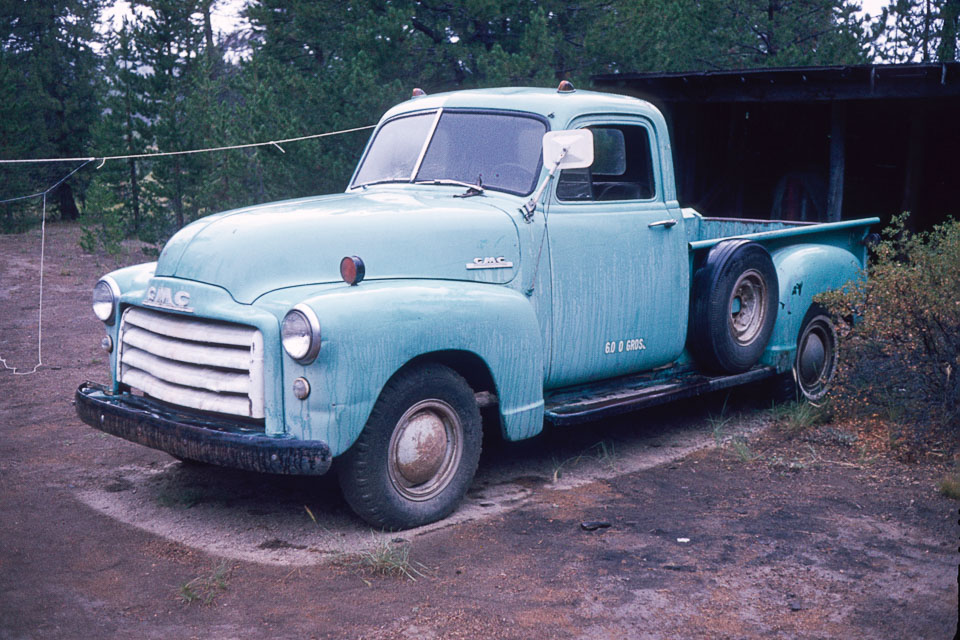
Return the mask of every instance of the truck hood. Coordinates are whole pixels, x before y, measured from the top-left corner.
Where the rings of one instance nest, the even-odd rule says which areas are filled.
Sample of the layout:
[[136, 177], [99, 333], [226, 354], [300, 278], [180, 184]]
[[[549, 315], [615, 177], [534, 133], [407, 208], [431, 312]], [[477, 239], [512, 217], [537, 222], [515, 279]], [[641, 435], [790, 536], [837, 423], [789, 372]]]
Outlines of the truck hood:
[[520, 254], [517, 227], [505, 210], [508, 204], [497, 194], [454, 199], [453, 195], [462, 191], [448, 188], [376, 187], [365, 191], [279, 202], [211, 215], [190, 224], [173, 236], [159, 256], [156, 275], [181, 278], [224, 287], [237, 302], [249, 304], [267, 292], [281, 288], [342, 281], [338, 267], [343, 256], [357, 255], [365, 262], [367, 280], [401, 278], [432, 278], [503, 283], [511, 281], [519, 267]]

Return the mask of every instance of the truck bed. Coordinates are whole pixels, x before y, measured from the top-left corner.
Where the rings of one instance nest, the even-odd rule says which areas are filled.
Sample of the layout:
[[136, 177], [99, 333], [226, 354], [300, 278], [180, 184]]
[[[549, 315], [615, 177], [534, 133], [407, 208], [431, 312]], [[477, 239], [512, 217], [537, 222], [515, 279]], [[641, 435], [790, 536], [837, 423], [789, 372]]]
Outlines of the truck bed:
[[[746, 238], [766, 244], [784, 239], [790, 239], [806, 235], [823, 235], [840, 232], [846, 234], [850, 229], [862, 228], [879, 223], [879, 218], [872, 218], [823, 223], [712, 217], [704, 217], [692, 209], [683, 209], [684, 222], [691, 251], [695, 251], [711, 247], [723, 240], [733, 238]], [[824, 238], [818, 238], [817, 242], [822, 242]]]

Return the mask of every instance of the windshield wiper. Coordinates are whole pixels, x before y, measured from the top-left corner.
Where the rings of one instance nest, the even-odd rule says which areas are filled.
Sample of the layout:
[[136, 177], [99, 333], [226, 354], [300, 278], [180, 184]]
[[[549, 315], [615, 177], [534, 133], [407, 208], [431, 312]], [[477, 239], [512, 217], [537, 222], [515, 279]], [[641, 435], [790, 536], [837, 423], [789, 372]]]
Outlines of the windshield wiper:
[[351, 188], [364, 188], [375, 185], [389, 183], [405, 183], [409, 181], [406, 179], [402, 179], [392, 178], [390, 179], [384, 179], [372, 181], [360, 184], [353, 185]]
[[472, 184], [462, 181], [450, 179], [434, 179], [430, 180], [420, 180], [415, 182], [414, 184], [446, 185], [467, 187], [466, 193], [453, 196], [462, 198], [484, 194], [484, 190], [482, 186], [478, 184]]

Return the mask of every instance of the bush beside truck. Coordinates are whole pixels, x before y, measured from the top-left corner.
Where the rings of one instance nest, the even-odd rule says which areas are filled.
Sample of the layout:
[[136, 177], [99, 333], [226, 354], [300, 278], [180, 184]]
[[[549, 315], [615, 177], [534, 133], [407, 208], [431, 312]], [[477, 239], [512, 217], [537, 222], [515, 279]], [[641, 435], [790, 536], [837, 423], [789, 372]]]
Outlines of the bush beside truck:
[[834, 393], [840, 415], [856, 416], [875, 415], [903, 428], [902, 436], [911, 438], [915, 445], [945, 435], [955, 444], [960, 422], [960, 221], [952, 219], [925, 232], [913, 233], [905, 228], [907, 214], [896, 217], [883, 232], [883, 238], [875, 248], [869, 269], [869, 277], [852, 282], [840, 290], [821, 295], [819, 300], [838, 316], [849, 321], [839, 323], [841, 352]]

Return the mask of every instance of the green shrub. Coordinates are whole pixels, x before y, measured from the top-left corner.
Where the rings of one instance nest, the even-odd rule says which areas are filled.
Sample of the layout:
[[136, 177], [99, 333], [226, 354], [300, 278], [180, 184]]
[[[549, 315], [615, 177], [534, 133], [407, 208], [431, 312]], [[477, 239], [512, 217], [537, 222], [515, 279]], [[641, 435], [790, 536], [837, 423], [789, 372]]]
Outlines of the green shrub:
[[922, 436], [929, 428], [947, 426], [956, 429], [960, 426], [960, 221], [950, 220], [928, 232], [912, 233], [904, 228], [907, 213], [894, 219], [876, 248], [869, 269], [869, 278], [849, 284], [841, 290], [821, 296], [819, 300], [838, 316], [852, 322], [841, 323], [841, 361], [838, 370], [836, 392], [838, 403], [847, 409], [875, 414], [892, 422], [909, 426]]
[[941, 494], [951, 499], [960, 500], [960, 466], [941, 479], [938, 484], [938, 488]]
[[111, 255], [118, 255], [121, 250], [121, 243], [125, 236], [122, 206], [109, 190], [95, 181], [87, 191], [87, 196], [80, 219], [81, 229], [81, 237], [79, 241], [82, 250], [88, 253], [97, 253], [101, 250]]

